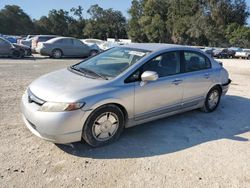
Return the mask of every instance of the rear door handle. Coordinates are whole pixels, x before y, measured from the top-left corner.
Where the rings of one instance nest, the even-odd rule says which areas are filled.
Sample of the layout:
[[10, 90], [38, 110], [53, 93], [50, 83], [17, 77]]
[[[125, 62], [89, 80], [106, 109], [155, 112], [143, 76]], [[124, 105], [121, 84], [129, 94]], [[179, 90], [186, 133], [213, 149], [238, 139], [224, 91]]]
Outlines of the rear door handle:
[[209, 77], [210, 79], [210, 74], [206, 73], [205, 75], [204, 73], [204, 78], [208, 79]]
[[184, 81], [180, 79], [174, 79], [176, 80], [172, 81], [172, 84], [178, 85], [182, 83]]

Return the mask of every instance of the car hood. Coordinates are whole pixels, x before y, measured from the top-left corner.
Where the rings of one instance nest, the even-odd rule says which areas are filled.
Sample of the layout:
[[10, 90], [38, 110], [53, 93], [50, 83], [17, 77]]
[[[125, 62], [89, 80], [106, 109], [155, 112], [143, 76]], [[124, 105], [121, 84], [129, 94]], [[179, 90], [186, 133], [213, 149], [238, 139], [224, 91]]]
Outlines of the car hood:
[[13, 46], [17, 48], [28, 49], [30, 49], [30, 47], [25, 45], [14, 43], [13, 42]]
[[[86, 97], [94, 94], [103, 92], [100, 86], [103, 86], [110, 81], [84, 77], [84, 76], [74, 73], [67, 69], [63, 69], [45, 75], [32, 82], [29, 88], [32, 93], [39, 98], [45, 101], [56, 102], [73, 102], [78, 101]], [[104, 88], [106, 87], [101, 87]]]

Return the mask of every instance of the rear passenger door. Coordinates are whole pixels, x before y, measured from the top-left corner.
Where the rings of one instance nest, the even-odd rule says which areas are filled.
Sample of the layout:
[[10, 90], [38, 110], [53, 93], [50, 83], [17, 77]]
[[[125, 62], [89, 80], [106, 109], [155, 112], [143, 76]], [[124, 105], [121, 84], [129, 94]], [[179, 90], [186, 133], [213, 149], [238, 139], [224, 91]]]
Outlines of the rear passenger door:
[[75, 48], [74, 50], [73, 40], [70, 38], [65, 38], [63, 39], [62, 40], [60, 45], [61, 47], [62, 52], [63, 50], [63, 55], [66, 56], [76, 56], [74, 55], [75, 53]]
[[74, 52], [75, 56], [84, 57], [84, 56], [88, 56], [90, 52], [89, 47], [83, 43], [79, 40], [75, 39], [73, 39], [74, 48]]
[[208, 57], [207, 57], [201, 53], [192, 51], [183, 51], [182, 54], [183, 76], [183, 85], [184, 89], [183, 96], [183, 107], [187, 107], [191, 106], [196, 105], [200, 102], [203, 101], [207, 94], [209, 87], [213, 84], [212, 77], [213, 72], [211, 68], [211, 63]]

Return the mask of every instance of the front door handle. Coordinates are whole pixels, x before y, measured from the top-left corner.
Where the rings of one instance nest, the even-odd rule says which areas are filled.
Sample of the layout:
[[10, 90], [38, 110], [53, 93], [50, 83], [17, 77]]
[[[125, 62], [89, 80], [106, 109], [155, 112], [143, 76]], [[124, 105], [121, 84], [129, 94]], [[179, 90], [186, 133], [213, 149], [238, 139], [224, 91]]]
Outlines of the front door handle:
[[184, 80], [178, 79], [174, 79], [176, 80], [172, 81], [172, 84], [177, 85], [181, 84], [183, 81]]

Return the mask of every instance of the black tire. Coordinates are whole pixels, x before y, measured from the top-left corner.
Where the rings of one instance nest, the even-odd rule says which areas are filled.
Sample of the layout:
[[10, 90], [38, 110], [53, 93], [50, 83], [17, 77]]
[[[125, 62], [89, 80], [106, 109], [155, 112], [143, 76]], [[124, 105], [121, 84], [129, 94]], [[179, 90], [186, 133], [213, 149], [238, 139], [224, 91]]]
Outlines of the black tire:
[[[91, 113], [86, 122], [83, 128], [82, 134], [82, 138], [90, 145], [93, 147], [99, 147], [113, 142], [117, 140], [120, 136], [124, 129], [125, 122], [125, 118], [123, 113], [121, 109], [118, 106], [110, 104], [111, 105], [105, 105], [98, 108]], [[102, 140], [104, 141], [98, 140], [99, 139], [95, 136], [94, 129], [95, 123], [100, 116], [101, 116], [106, 113], [112, 113], [116, 115], [118, 119], [117, 128], [112, 137], [111, 137], [106, 140]]]
[[61, 50], [59, 49], [54, 49], [52, 52], [52, 58], [56, 59], [60, 59], [61, 58], [63, 54]]
[[[220, 102], [221, 96], [221, 92], [220, 88], [216, 86], [217, 87], [213, 87], [208, 93], [206, 97], [206, 99], [202, 108], [201, 109], [203, 112], [210, 113], [214, 111], [215, 111], [218, 106]], [[218, 96], [218, 100], [215, 106], [210, 106], [209, 104], [210, 96], [211, 96], [213, 92], [217, 92]]]
[[14, 50], [12, 54], [12, 58], [17, 59], [18, 59], [22, 58], [24, 54], [23, 53], [22, 51], [18, 50]]
[[250, 60], [250, 54], [247, 59]]

